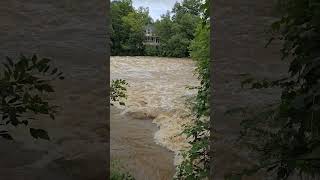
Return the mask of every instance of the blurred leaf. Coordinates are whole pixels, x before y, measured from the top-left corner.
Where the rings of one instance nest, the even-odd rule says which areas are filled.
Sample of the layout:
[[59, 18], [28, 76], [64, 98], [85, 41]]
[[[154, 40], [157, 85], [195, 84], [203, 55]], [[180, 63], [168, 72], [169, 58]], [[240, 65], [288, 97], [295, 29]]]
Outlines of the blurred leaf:
[[59, 70], [57, 68], [53, 69], [53, 71], [51, 73], [52, 76], [54, 74]]
[[38, 138], [47, 140], [51, 140], [50, 139], [47, 132], [45, 130], [39, 129], [30, 128], [30, 133], [34, 138], [38, 139]]
[[12, 136], [6, 133], [4, 134], [0, 133], [0, 135], [1, 137], [6, 139], [9, 140], [13, 140]]

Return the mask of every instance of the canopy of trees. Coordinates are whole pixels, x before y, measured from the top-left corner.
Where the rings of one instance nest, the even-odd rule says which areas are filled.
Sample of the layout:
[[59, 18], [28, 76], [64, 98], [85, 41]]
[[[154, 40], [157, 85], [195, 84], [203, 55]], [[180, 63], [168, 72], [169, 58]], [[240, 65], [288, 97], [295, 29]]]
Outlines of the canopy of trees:
[[[153, 22], [152, 18], [150, 17], [148, 8], [141, 7], [137, 9], [133, 8], [131, 0], [118, 0], [111, 3], [112, 28], [111, 32], [111, 55], [148, 55], [155, 56], [178, 57], [189, 57], [189, 52], [188, 48], [192, 40], [193, 40], [197, 25], [201, 22], [200, 13], [201, 15], [200, 5], [201, 7], [201, 1], [197, 0], [185, 0], [180, 3], [176, 3], [171, 12], [169, 11], [165, 14], [161, 16], [160, 20]], [[154, 25], [156, 34], [160, 37], [160, 47], [150, 47], [143, 45], [145, 26], [149, 24]]]
[[151, 23], [152, 20], [149, 15], [149, 10], [145, 8], [134, 9], [132, 5], [132, 0], [123, 0], [119, 1], [113, 1], [111, 4], [112, 25], [111, 26], [111, 55], [143, 55], [144, 51], [143, 43], [144, 35], [144, 28], [147, 24]]
[[163, 56], [176, 57], [188, 57], [189, 55], [188, 47], [189, 47], [191, 42], [194, 38], [194, 34], [197, 26], [201, 21], [200, 14], [200, 10], [201, 2], [198, 0], [185, 0], [180, 3], [176, 3], [172, 11], [172, 17], [169, 11], [167, 14], [161, 16], [161, 19], [155, 22], [156, 31], [160, 38], [160, 42], [161, 42], [160, 46], [159, 55]]

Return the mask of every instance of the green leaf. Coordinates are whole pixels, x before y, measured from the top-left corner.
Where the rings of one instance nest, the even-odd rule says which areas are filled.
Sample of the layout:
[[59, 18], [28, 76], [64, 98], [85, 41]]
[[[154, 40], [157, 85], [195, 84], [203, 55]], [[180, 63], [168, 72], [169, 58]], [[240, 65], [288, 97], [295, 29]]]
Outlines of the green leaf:
[[50, 66], [46, 66], [45, 70], [44, 68], [44, 73], [45, 73], [49, 70]]
[[42, 129], [38, 129], [30, 128], [30, 132], [31, 136], [32, 136], [36, 139], [40, 138], [41, 139], [50, 140], [50, 139], [47, 132], [46, 131]]
[[41, 65], [49, 63], [51, 60], [52, 59], [44, 58], [42, 59], [37, 63]]
[[13, 98], [7, 102], [10, 104], [10, 103], [14, 103], [20, 98], [18, 97], [14, 97], [16, 98]]
[[48, 84], [42, 84], [40, 85], [36, 85], [36, 88], [40, 90], [41, 92], [43, 90], [47, 92], [54, 92], [54, 90], [52, 86]]
[[59, 70], [57, 68], [53, 69], [53, 71], [51, 73], [52, 76], [54, 74]]
[[27, 126], [29, 122], [27, 120], [23, 120], [22, 123], [26, 126]]
[[10, 134], [6, 133], [4, 134], [0, 134], [1, 137], [6, 139], [9, 140], [13, 140], [12, 136]]

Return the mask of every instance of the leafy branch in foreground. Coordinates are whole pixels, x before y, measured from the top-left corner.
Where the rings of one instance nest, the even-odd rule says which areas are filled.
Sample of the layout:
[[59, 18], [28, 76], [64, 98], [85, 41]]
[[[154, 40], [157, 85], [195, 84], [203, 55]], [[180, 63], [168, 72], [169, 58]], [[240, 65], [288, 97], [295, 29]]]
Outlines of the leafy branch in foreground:
[[111, 103], [112, 107], [114, 104], [112, 103], [117, 102], [121, 105], [125, 105], [124, 100], [128, 99], [127, 98], [127, 93], [126, 95], [127, 90], [127, 86], [129, 85], [125, 80], [121, 79], [115, 79], [117, 80], [112, 80], [111, 87], [111, 91], [110, 95]]
[[204, 24], [199, 24], [195, 36], [195, 38], [191, 44], [190, 49], [190, 53], [192, 58], [196, 63], [196, 73], [200, 82], [200, 86], [191, 89], [197, 89], [197, 94], [195, 98], [194, 102], [192, 106], [192, 113], [195, 118], [192, 125], [186, 127], [186, 128], [183, 132], [187, 137], [191, 139], [189, 142], [191, 144], [191, 148], [182, 154], [184, 158], [183, 162], [178, 166], [178, 171], [175, 179], [207, 179], [209, 175], [210, 165], [209, 151], [210, 125], [210, 57], [210, 49], [209, 51], [210, 43], [210, 27], [207, 20]]
[[250, 119], [243, 121], [242, 140], [248, 144], [257, 155], [259, 159], [257, 166], [250, 169], [246, 169], [237, 175], [239, 178], [243, 175], [251, 175], [260, 171], [264, 171], [274, 178], [283, 180], [287, 179], [291, 176], [307, 177], [319, 179], [320, 171], [320, 83], [320, 45], [319, 41], [320, 37], [320, 6], [319, 2], [310, 0], [281, 0], [283, 14], [281, 19], [272, 24], [272, 32], [274, 35], [270, 42], [274, 39], [278, 38], [284, 42], [281, 51], [283, 60], [290, 60], [289, 73], [289, 77], [275, 81], [247, 79], [243, 84], [251, 84], [251, 88], [256, 89], [275, 87], [282, 89], [280, 103], [265, 109], [264, 114], [258, 113]]
[[[0, 77], [0, 108], [1, 122], [0, 126], [5, 129], [0, 131], [0, 136], [6, 139], [13, 139], [7, 129], [8, 124], [9, 125], [17, 126], [23, 124], [28, 127], [30, 121], [34, 120], [36, 115], [40, 115], [42, 114], [47, 115], [53, 120], [57, 111], [57, 106], [49, 104], [45, 99], [46, 96], [54, 91], [54, 89], [50, 83], [57, 79], [64, 79], [61, 72], [56, 68], [50, 65], [51, 60], [46, 58], [40, 59], [35, 55], [28, 57], [21, 55], [19, 59], [15, 61], [8, 57], [6, 59], [1, 70]], [[40, 138], [48, 140], [50, 139], [46, 130], [30, 128], [30, 134], [35, 138]]]

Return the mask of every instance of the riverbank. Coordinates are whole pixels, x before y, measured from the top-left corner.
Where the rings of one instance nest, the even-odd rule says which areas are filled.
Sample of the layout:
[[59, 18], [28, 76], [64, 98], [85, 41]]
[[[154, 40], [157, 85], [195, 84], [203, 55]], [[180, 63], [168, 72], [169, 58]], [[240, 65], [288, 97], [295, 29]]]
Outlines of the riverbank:
[[119, 164], [127, 171], [138, 180], [155, 180], [172, 179], [174, 172], [174, 167], [173, 162], [174, 154], [166, 149], [155, 143], [153, 138], [154, 134], [158, 129], [155, 124], [153, 124], [151, 119], [143, 120], [136, 119], [129, 116], [121, 114], [121, 110], [111, 106], [110, 120], [111, 119], [110, 125], [111, 129], [110, 133], [111, 157], [111, 161], [119, 161]]

